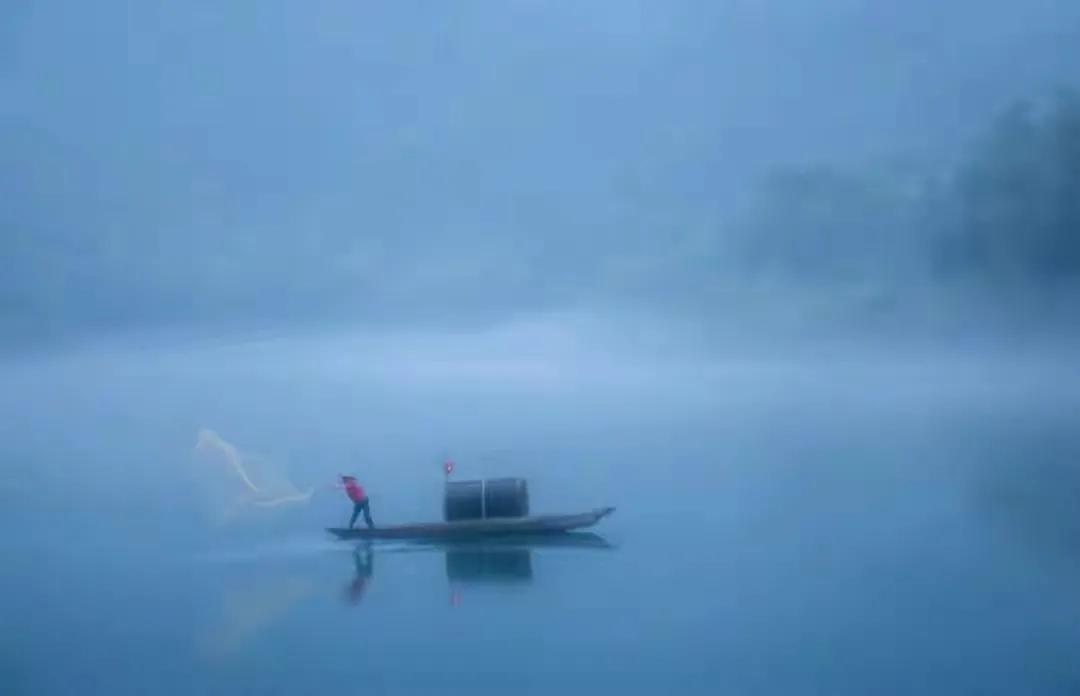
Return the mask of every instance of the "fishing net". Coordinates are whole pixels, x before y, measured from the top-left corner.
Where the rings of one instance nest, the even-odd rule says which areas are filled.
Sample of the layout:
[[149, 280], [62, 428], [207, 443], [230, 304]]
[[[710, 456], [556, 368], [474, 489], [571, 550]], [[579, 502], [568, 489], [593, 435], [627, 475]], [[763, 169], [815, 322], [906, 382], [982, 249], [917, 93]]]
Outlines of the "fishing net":
[[196, 478], [205, 495], [210, 514], [220, 524], [245, 513], [308, 504], [314, 492], [314, 487], [302, 490], [289, 479], [283, 470], [264, 459], [241, 451], [212, 430], [203, 427], [198, 433], [194, 456]]

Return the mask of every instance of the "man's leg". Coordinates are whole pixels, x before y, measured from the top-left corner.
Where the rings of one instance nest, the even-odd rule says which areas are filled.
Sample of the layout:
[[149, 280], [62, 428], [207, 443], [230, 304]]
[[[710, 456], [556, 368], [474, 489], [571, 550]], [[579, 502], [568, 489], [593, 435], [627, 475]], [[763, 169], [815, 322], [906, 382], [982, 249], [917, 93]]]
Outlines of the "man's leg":
[[[349, 524], [350, 529], [354, 527], [355, 522], [363, 507], [361, 503], [354, 503], [354, 507], [351, 518]], [[367, 514], [365, 507], [365, 515]]]
[[368, 528], [373, 528], [374, 526], [370, 512], [370, 508], [369, 499], [365, 499], [361, 505], [363, 510], [364, 518]]

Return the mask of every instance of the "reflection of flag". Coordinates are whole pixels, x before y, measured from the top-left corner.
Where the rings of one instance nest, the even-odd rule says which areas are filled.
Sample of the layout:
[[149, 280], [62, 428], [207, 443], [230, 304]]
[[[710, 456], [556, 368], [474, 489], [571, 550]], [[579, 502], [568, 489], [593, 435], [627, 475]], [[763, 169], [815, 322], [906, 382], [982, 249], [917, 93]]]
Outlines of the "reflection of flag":
[[448, 476], [453, 472], [454, 466], [454, 462], [448, 458], [444, 463], [444, 473]]

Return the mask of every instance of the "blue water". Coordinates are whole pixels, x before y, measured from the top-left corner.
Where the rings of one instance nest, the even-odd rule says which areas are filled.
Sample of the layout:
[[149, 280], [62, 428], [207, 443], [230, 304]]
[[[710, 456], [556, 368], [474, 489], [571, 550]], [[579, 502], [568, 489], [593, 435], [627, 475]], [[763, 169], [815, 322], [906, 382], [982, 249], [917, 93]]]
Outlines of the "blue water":
[[[203, 363], [117, 362], [111, 359], [22, 364], [5, 373], [9, 388], [1, 399], [5, 445], [0, 588], [0, 691], [6, 694], [134, 693], [830, 693], [1075, 693], [1080, 687], [1080, 457], [1075, 393], [1052, 380], [987, 371], [948, 381], [953, 368], [846, 372], [822, 367], [750, 375], [732, 371], [620, 383], [576, 378], [558, 388], [484, 383], [394, 384], [293, 370], [222, 372]], [[381, 544], [365, 547], [328, 539], [320, 528], [340, 524], [348, 505], [333, 494], [318, 494], [309, 505], [219, 525], [207, 524], [188, 468], [195, 431], [206, 425], [290, 463], [296, 478], [328, 481], [342, 467], [361, 471], [378, 522], [437, 519], [441, 455], [453, 452], [465, 474], [528, 475], [537, 512], [571, 512], [612, 504], [619, 510], [593, 530], [606, 546], [475, 548]]]

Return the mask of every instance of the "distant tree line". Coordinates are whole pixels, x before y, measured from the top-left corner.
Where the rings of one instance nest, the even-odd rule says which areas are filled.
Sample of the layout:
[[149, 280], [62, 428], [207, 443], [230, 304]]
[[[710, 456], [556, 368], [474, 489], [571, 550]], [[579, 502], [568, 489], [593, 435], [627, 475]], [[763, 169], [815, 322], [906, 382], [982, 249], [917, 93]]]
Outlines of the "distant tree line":
[[943, 281], [1061, 289], [1080, 279], [1080, 94], [1064, 90], [1045, 103], [1018, 102], [1001, 113], [963, 155], [952, 172], [921, 172], [886, 167], [873, 173], [847, 171], [825, 166], [782, 170], [764, 180], [751, 212], [737, 226], [737, 254], [754, 275], [768, 275], [810, 283], [857, 281]]
[[574, 223], [574, 207], [590, 201], [568, 201], [564, 220], [523, 215], [475, 226], [449, 220], [440, 233], [415, 224], [399, 234], [367, 216], [362, 201], [339, 215], [308, 219], [288, 207], [294, 202], [269, 196], [266, 210], [241, 203], [214, 208], [169, 187], [149, 195], [106, 195], [93, 186], [95, 171], [69, 152], [14, 135], [1, 142], [14, 165], [0, 168], [0, 186], [17, 194], [0, 207], [0, 340], [159, 325], [320, 322], [453, 324], [490, 322], [537, 309], [608, 301], [715, 315], [717, 299], [726, 298], [734, 310], [753, 301], [755, 289], [779, 285], [782, 306], [792, 285], [829, 296], [834, 288], [868, 288], [898, 303], [915, 286], [925, 295], [963, 287], [1069, 295], [1080, 282], [1080, 95], [1065, 90], [1043, 102], [1017, 102], [997, 116], [950, 166], [936, 167], [889, 164], [858, 170], [832, 166], [787, 167], [776, 171], [753, 190], [753, 203], [725, 223], [718, 212], [682, 206], [678, 199], [640, 203], [640, 215], [598, 225]]

